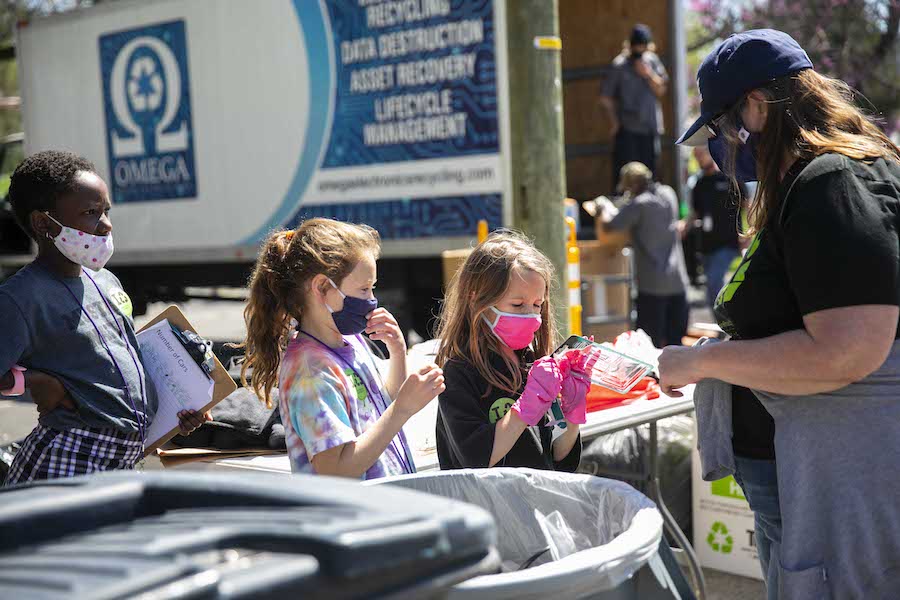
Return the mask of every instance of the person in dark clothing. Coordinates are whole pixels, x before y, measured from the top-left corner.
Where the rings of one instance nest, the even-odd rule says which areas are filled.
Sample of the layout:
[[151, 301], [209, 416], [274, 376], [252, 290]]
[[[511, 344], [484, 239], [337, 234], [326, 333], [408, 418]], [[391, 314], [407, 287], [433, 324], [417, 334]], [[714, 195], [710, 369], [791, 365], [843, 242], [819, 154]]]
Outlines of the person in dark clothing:
[[646, 25], [638, 24], [634, 28], [621, 54], [614, 59], [609, 72], [603, 82], [600, 100], [606, 112], [610, 125], [610, 134], [614, 141], [612, 180], [614, 185], [618, 184], [621, 169], [626, 164], [633, 161], [641, 162], [655, 172], [659, 147], [659, 135], [662, 131], [663, 123], [659, 99], [665, 95], [668, 82], [668, 73], [655, 52], [651, 30]]
[[740, 242], [738, 231], [740, 214], [743, 203], [747, 196], [746, 184], [741, 183], [736, 194], [729, 178], [721, 172], [705, 146], [694, 147], [694, 155], [701, 169], [700, 175], [696, 182], [691, 195], [691, 213], [687, 220], [689, 224], [698, 222], [701, 233], [701, 250], [706, 280], [707, 304], [712, 310], [717, 295], [724, 284], [724, 279], [732, 263], [740, 254]]
[[[568, 355], [559, 360], [549, 355], [553, 349], [554, 323], [548, 295], [553, 275], [553, 264], [521, 235], [509, 232], [494, 233], [471, 253], [451, 282], [439, 327], [440, 346], [436, 362], [443, 368], [446, 390], [440, 395], [436, 432], [437, 452], [441, 469], [480, 468], [495, 466], [523, 467], [574, 472], [579, 465], [581, 452], [580, 425], [586, 422], [586, 396], [590, 382], [577, 374], [585, 370], [569, 360]], [[558, 418], [550, 419], [547, 412], [558, 408]]]
[[855, 105], [853, 92], [844, 82], [817, 74], [807, 54], [789, 35], [773, 30], [753, 30], [730, 36], [703, 61], [697, 77], [702, 96], [701, 115], [678, 142], [707, 145], [718, 166], [735, 181], [759, 181], [748, 219], [753, 240], [736, 272], [717, 296], [714, 315], [731, 340], [698, 348], [665, 348], [659, 360], [661, 384], [666, 393], [709, 377], [732, 384], [734, 473], [754, 512], [757, 547], [770, 598], [896, 598], [900, 593], [896, 564], [900, 549], [900, 486], [894, 477], [875, 475], [894, 472], [900, 452], [898, 382], [900, 375], [900, 149]]

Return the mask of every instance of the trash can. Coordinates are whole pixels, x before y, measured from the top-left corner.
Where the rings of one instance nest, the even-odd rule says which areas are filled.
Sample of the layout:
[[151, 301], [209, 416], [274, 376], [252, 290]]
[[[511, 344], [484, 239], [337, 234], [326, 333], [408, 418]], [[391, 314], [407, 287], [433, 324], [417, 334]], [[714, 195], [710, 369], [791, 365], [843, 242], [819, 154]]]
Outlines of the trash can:
[[483, 508], [494, 516], [498, 530], [498, 548], [502, 562], [502, 572], [479, 576], [454, 586], [448, 597], [469, 599], [530, 598], [589, 598], [614, 599], [693, 598], [693, 593], [662, 538], [663, 520], [654, 502], [623, 482], [586, 475], [517, 468], [492, 468], [473, 470], [454, 470], [369, 481], [366, 485], [400, 487], [467, 502]]
[[493, 520], [485, 511], [462, 503], [406, 490], [387, 488], [363, 490], [357, 482], [317, 476], [225, 475], [210, 473], [125, 473], [121, 471], [0, 489], [0, 598], [44, 599], [55, 598], [254, 599], [301, 598], [442, 597], [452, 585], [483, 573], [496, 572], [499, 565]]

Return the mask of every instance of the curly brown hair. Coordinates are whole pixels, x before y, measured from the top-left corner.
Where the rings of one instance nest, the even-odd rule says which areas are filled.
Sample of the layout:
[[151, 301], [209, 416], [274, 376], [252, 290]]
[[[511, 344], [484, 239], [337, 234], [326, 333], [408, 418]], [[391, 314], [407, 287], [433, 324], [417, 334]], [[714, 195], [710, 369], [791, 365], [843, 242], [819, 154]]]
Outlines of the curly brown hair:
[[[377, 259], [380, 253], [380, 236], [370, 226], [350, 224], [329, 219], [317, 218], [305, 221], [295, 230], [272, 232], [262, 246], [249, 284], [250, 294], [244, 313], [248, 337], [241, 346], [245, 348], [246, 358], [241, 371], [241, 381], [245, 387], [250, 387], [267, 406], [272, 408], [271, 393], [277, 382], [281, 359], [292, 334], [291, 320], [300, 322], [312, 279], [319, 274], [325, 275], [339, 286], [346, 276], [350, 274], [364, 255], [370, 253]], [[252, 368], [251, 384], [247, 382], [247, 373]]]

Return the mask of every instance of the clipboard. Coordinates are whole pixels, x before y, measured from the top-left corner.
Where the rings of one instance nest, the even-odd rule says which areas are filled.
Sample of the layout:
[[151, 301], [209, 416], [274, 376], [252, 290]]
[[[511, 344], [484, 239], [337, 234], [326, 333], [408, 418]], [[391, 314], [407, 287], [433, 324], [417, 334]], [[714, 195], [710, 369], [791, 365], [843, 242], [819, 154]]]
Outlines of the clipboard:
[[[237, 386], [225, 368], [215, 356], [215, 365], [211, 375], [214, 385], [211, 401], [198, 412], [206, 412], [237, 389]], [[171, 305], [142, 327], [137, 333], [141, 332], [166, 319], [172, 324], [183, 330], [188, 330], [199, 334], [181, 310], [176, 305]], [[179, 428], [175, 427], [166, 434], [144, 449], [144, 457], [148, 456], [180, 432]]]

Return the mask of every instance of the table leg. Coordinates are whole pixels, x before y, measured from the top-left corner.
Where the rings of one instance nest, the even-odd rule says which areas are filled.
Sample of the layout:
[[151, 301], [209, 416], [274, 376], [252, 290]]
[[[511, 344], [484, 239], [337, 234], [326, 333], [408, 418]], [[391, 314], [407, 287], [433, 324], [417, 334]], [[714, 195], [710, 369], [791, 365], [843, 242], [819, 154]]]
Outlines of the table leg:
[[658, 473], [658, 445], [657, 422], [653, 421], [648, 424], [650, 428], [649, 439], [649, 465], [648, 472], [650, 497], [656, 502], [661, 514], [666, 528], [675, 539], [680, 548], [685, 552], [696, 587], [698, 600], [705, 600], [706, 594], [706, 588], [705, 579], [697, 557], [693, 548], [664, 503], [660, 488]]

